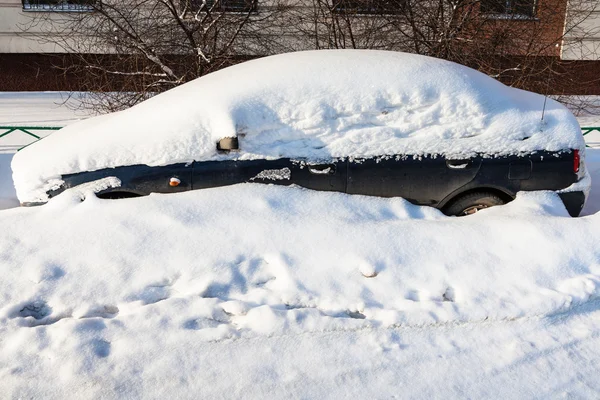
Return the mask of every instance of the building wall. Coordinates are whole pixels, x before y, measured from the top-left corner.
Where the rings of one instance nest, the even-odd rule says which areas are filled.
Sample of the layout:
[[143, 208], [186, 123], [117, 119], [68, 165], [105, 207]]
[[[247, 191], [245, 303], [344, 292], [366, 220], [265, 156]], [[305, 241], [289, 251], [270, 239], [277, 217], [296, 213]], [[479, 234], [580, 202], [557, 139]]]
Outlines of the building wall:
[[[40, 24], [39, 20], [32, 24], [32, 18], [41, 14], [50, 21], [58, 21], [63, 18], [68, 18], [69, 12], [48, 12], [24, 11], [21, 0], [0, 0], [0, 54], [5, 53], [60, 53], [64, 51], [52, 42], [46, 32], [50, 29], [45, 29], [44, 24]], [[528, 20], [524, 19], [507, 20], [502, 18], [497, 19], [496, 23], [500, 25], [509, 24], [514, 27], [516, 33], [528, 32], [537, 29], [536, 33], [551, 42], [556, 41], [563, 33], [565, 22], [565, 11], [567, 7], [567, 0], [537, 0], [536, 13], [536, 18]], [[570, 33], [565, 41], [566, 48], [561, 51], [561, 46], [549, 46], [543, 55], [552, 56], [561, 56], [565, 59], [590, 59], [579, 55], [587, 52], [579, 51], [576, 45], [581, 39], [582, 34], [577, 30]], [[585, 30], [589, 30], [590, 26], [600, 27], [600, 5], [599, 10], [583, 23]], [[586, 47], [600, 46], [600, 29], [596, 38], [586, 38]], [[579, 1], [593, 1], [591, 0], [575, 0]]]
[[[78, 77], [65, 75], [66, 66], [75, 61], [52, 41], [52, 37], [41, 32], [49, 32], [48, 26], [32, 24], [32, 18], [40, 15], [40, 12], [23, 11], [21, 0], [0, 0], [0, 91], [15, 90], [75, 90], [78, 86]], [[536, 11], [536, 18], [519, 20], [498, 18], [493, 21], [500, 25], [510, 24], [515, 30], [515, 36], [536, 28], [549, 45], [537, 55], [565, 60], [581, 60], [573, 65], [565, 65], [565, 73], [570, 76], [578, 77], [586, 75], [586, 82], [592, 82], [600, 69], [600, 0], [572, 0], [568, 9], [566, 0], [538, 0]], [[69, 17], [69, 12], [44, 12], [43, 16], [48, 19], [47, 23]], [[275, 48], [275, 52], [287, 51], [304, 48], [297, 37], [287, 40], [291, 44], [285, 49]], [[575, 1], [581, 1], [588, 4], [598, 3], [597, 10], [574, 8]], [[585, 89], [592, 94], [600, 94], [600, 83], [594, 83]], [[578, 22], [583, 16], [588, 16], [577, 29], [571, 29], [574, 21]], [[564, 31], [567, 37], [561, 42], [556, 41]], [[307, 47], [315, 45], [311, 41]], [[93, 53], [106, 53], [101, 50]], [[246, 52], [249, 46], [243, 46]]]
[[543, 34], [552, 45], [549, 55], [556, 56], [560, 56], [561, 46], [560, 39], [563, 34], [565, 15], [567, 8], [567, 0], [538, 0], [538, 4], [539, 20], [543, 19], [548, 22], [545, 26]]
[[[600, 1], [593, 10], [577, 8], [570, 6], [567, 13], [565, 24], [565, 36], [562, 47], [561, 56], [562, 60], [600, 60]], [[574, 23], [579, 26], [573, 27]]]
[[[21, 0], [0, 0], [0, 54], [5, 53], [59, 53], [63, 51], [54, 44], [43, 40], [48, 37], [41, 33], [43, 31], [41, 25], [32, 25], [32, 17], [38, 12], [33, 12], [23, 11]], [[54, 17], [49, 15], [50, 18]]]

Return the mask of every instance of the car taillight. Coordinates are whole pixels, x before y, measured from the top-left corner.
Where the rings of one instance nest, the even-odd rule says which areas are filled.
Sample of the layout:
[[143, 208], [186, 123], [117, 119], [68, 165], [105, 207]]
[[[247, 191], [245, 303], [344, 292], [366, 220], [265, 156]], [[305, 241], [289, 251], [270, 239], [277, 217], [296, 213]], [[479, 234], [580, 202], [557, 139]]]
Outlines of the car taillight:
[[580, 157], [579, 150], [574, 150], [573, 170], [576, 174], [577, 173], [579, 172], [580, 164]]

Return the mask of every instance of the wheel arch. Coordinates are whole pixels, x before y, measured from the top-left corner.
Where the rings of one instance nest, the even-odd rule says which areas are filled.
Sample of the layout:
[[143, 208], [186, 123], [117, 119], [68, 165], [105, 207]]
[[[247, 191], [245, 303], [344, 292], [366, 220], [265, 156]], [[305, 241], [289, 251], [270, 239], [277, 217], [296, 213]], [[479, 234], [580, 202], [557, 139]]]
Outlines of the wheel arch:
[[144, 196], [144, 194], [136, 191], [128, 190], [124, 190], [121, 188], [116, 188], [113, 190], [107, 190], [96, 193], [96, 197], [103, 199], [113, 199], [132, 198]]
[[480, 192], [488, 192], [493, 194], [499, 197], [507, 203], [515, 199], [516, 195], [510, 191], [505, 188], [488, 185], [484, 186], [480, 186], [468, 188], [466, 189], [462, 188], [452, 193], [445, 198], [439, 203], [437, 208], [441, 210], [445, 209], [449, 206], [456, 200], [463, 196], [473, 193]]

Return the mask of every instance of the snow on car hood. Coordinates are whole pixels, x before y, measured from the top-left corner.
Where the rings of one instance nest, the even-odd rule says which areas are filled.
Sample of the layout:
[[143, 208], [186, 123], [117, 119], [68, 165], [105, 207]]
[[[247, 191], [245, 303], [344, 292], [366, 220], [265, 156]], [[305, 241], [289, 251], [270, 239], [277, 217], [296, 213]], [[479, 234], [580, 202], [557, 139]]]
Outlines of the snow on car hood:
[[[20, 202], [47, 201], [46, 191], [60, 182], [60, 175], [126, 165], [144, 164], [155, 166], [197, 160], [302, 157], [315, 160], [336, 157], [366, 157], [397, 154], [442, 154], [456, 158], [476, 154], [500, 155], [541, 150], [555, 151], [571, 148], [585, 148], [577, 121], [567, 109], [549, 98], [541, 121], [544, 96], [508, 87], [481, 73], [455, 63], [423, 56], [396, 52], [361, 50], [325, 50], [284, 54], [250, 61], [218, 71], [159, 95], [127, 110], [93, 118], [70, 125], [18, 153], [12, 163], [14, 181]], [[220, 138], [238, 136], [241, 151], [227, 156], [216, 152], [216, 143]]]

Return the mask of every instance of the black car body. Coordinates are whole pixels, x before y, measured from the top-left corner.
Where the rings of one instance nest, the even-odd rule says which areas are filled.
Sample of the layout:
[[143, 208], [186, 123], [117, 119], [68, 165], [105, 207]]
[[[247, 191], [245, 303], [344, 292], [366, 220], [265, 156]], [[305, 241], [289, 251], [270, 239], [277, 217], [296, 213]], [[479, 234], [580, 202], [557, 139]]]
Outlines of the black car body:
[[[232, 160], [183, 163], [154, 167], [143, 165], [125, 166], [63, 176], [64, 184], [58, 189], [48, 193], [50, 198], [69, 188], [108, 177], [117, 177], [122, 185], [98, 191], [97, 195], [102, 198], [117, 198], [141, 196], [153, 193], [171, 193], [245, 183], [255, 183], [298, 186], [319, 191], [333, 191], [352, 194], [387, 197], [402, 197], [415, 204], [435, 207], [450, 215], [464, 215], [489, 206], [502, 204], [511, 201], [519, 191], [553, 190], [558, 192], [571, 216], [578, 216], [585, 202], [585, 194], [582, 190], [562, 191], [578, 181], [580, 163], [578, 150], [568, 150], [561, 152], [537, 152], [526, 155], [491, 157], [478, 156], [465, 159], [451, 159], [441, 156], [394, 155], [362, 159], [342, 158], [317, 163], [299, 159], [284, 158], [272, 160]], [[485, 201], [485, 197], [494, 199], [491, 203]]]
[[18, 153], [12, 160], [13, 178], [18, 198], [24, 204], [43, 203], [60, 192], [82, 184], [100, 197], [117, 198], [144, 195], [154, 192], [168, 193], [245, 183], [297, 185], [308, 189], [387, 197], [400, 196], [416, 204], [435, 207], [450, 215], [462, 215], [512, 200], [519, 191], [553, 190], [559, 193], [571, 215], [579, 215], [591, 183], [580, 156], [586, 147], [578, 123], [568, 108], [546, 97], [506, 86], [478, 71], [450, 62], [412, 54], [380, 51], [328, 50], [276, 55], [246, 62], [193, 80], [123, 111], [94, 117], [68, 126]]

